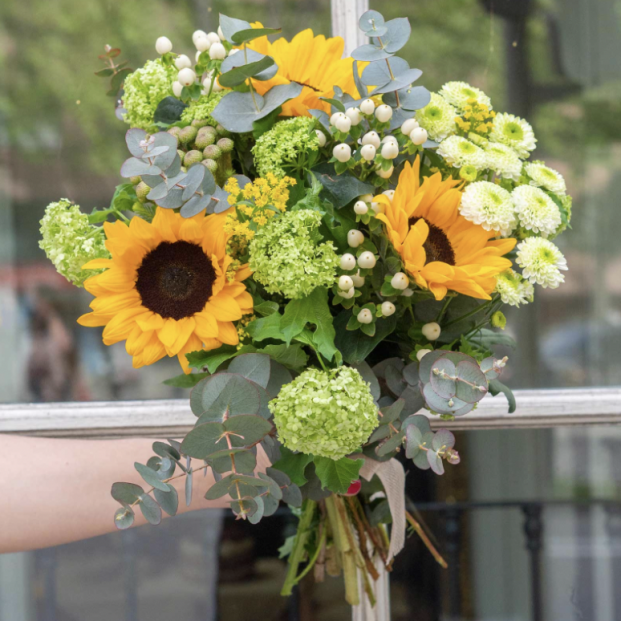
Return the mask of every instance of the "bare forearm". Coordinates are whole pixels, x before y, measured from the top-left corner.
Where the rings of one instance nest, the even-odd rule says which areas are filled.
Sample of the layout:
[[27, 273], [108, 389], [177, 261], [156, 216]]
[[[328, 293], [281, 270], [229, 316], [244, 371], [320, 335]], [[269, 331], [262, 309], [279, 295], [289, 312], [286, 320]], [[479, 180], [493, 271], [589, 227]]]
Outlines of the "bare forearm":
[[[146, 463], [153, 454], [151, 439], [93, 440], [66, 440], [0, 435], [0, 462], [2, 466], [0, 478], [0, 553], [19, 551], [51, 546], [108, 533], [115, 529], [113, 515], [119, 505], [110, 496], [111, 484], [117, 481], [136, 483], [148, 489], [134, 468], [134, 462]], [[179, 513], [195, 509], [227, 506], [225, 500], [205, 501], [205, 491], [215, 482], [209, 471], [206, 477], [197, 473], [194, 482], [193, 502], [189, 510], [183, 501], [179, 503]], [[182, 499], [185, 478], [181, 477], [172, 481]], [[140, 512], [136, 511], [136, 526], [146, 523]], [[265, 469], [264, 453], [258, 455], [261, 469]]]

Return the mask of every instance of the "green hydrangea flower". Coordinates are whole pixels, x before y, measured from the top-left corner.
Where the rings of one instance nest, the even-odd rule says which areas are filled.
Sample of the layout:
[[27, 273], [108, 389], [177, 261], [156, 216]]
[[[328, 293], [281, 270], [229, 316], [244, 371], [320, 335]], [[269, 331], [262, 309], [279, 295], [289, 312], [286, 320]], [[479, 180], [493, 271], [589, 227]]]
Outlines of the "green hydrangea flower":
[[319, 140], [314, 130], [315, 120], [310, 117], [294, 117], [277, 123], [268, 131], [263, 134], [257, 141], [252, 151], [259, 176], [264, 177], [269, 171], [279, 178], [288, 174], [286, 168], [296, 164], [300, 155], [306, 152], [319, 150]]
[[177, 71], [174, 66], [165, 66], [160, 59], [147, 61], [144, 67], [137, 69], [125, 79], [124, 86], [123, 105], [127, 111], [123, 120], [133, 128], [140, 128], [146, 130], [153, 128], [153, 117], [158, 105], [165, 97], [173, 95], [172, 88], [172, 83], [176, 79]]
[[187, 108], [182, 112], [181, 120], [186, 123], [190, 123], [195, 120], [206, 120], [211, 126], [216, 127], [218, 124], [216, 120], [211, 117], [211, 114], [222, 98], [228, 91], [213, 92], [210, 96], [203, 95], [197, 100], [192, 100]]
[[310, 368], [282, 388], [277, 398], [270, 402], [269, 409], [273, 414], [280, 441], [291, 450], [338, 460], [356, 450], [363, 444], [378, 425], [378, 411], [370, 391], [369, 384], [365, 382], [357, 370], [344, 366], [328, 372]]
[[254, 279], [265, 286], [267, 293], [279, 293], [290, 299], [295, 299], [307, 296], [317, 287], [328, 287], [334, 283], [339, 259], [331, 242], [319, 243], [321, 237], [317, 230], [321, 223], [320, 213], [310, 210], [299, 210], [284, 213], [281, 217], [273, 217], [266, 226], [259, 228], [250, 245], [250, 267], [254, 273]]
[[84, 280], [102, 270], [83, 270], [81, 266], [94, 259], [111, 257], [105, 246], [105, 235], [102, 227], [97, 227], [89, 223], [87, 215], [81, 212], [79, 206], [71, 203], [67, 198], [48, 205], [44, 217], [40, 222], [41, 226], [40, 231], [42, 237], [39, 244], [55, 267], [58, 272], [75, 285], [79, 287], [83, 286]]

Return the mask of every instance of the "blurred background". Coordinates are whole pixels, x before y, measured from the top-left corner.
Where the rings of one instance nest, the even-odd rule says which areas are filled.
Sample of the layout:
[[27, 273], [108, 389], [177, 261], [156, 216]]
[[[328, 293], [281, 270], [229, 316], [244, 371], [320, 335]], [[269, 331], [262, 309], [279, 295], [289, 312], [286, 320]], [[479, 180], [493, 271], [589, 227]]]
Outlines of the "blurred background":
[[[191, 53], [194, 29], [216, 30], [218, 12], [282, 28], [288, 38], [304, 27], [330, 35], [330, 0], [87, 0], [6, 0], [0, 4], [0, 397], [4, 403], [186, 397], [183, 391], [163, 386], [162, 380], [179, 373], [176, 360], [163, 360], [147, 370], [134, 371], [122, 344], [104, 348], [99, 329], [80, 328], [74, 318], [87, 311], [90, 296], [65, 282], [38, 247], [39, 222], [48, 203], [66, 196], [88, 210], [109, 205], [126, 152], [123, 136], [127, 127], [114, 116], [114, 101], [105, 96], [105, 82], [94, 76], [105, 43], [120, 48], [134, 69], [155, 56], [154, 41], [160, 34], [170, 37], [177, 52]], [[570, 267], [564, 286], [554, 291], [537, 288], [535, 303], [508, 314], [508, 329], [520, 342], [503, 379], [514, 388], [572, 388], [621, 385], [621, 208], [616, 185], [621, 179], [621, 2], [617, 0], [421, 0], [369, 3], [388, 18], [407, 15], [414, 33], [401, 55], [424, 72], [420, 82], [433, 91], [449, 80], [466, 80], [490, 94], [495, 108], [529, 118], [539, 142], [533, 157], [562, 172], [574, 199], [572, 229], [558, 240]], [[475, 619], [484, 621], [551, 620], [610, 621], [621, 618], [621, 470], [615, 457], [621, 445], [621, 430], [614, 428], [472, 431], [457, 438], [463, 462], [442, 478], [417, 471], [408, 475], [408, 491], [451, 566], [442, 571], [414, 536], [396, 563], [392, 580], [393, 620]], [[294, 600], [281, 600], [278, 593], [285, 566], [275, 553], [292, 521], [286, 513], [252, 528], [211, 511], [170, 520], [165, 524], [34, 553], [0, 556], [0, 621], [94, 621], [105, 618], [158, 621], [177, 616], [191, 621], [219, 619], [346, 619], [349, 614], [336, 579], [316, 587], [305, 582]]]

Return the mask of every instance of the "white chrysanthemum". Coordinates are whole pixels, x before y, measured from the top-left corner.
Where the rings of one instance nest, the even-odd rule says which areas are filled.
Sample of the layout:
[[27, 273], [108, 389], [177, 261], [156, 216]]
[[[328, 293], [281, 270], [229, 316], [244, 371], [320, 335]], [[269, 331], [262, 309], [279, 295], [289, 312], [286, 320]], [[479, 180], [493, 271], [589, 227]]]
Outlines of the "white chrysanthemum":
[[535, 237], [530, 237], [521, 242], [517, 247], [517, 264], [522, 268], [524, 277], [534, 284], [538, 284], [546, 288], [556, 288], [565, 280], [561, 270], [568, 270], [566, 259], [557, 247], [553, 243], [546, 239]]
[[555, 233], [561, 225], [562, 221], [560, 210], [551, 198], [542, 189], [529, 185], [523, 185], [514, 189], [511, 195], [520, 226], [535, 233], [540, 233], [543, 237], [547, 237]]
[[415, 117], [421, 127], [427, 131], [430, 139], [437, 141], [441, 141], [456, 131], [455, 119], [457, 115], [456, 110], [438, 94], [432, 92], [430, 103], [425, 107], [417, 111]]
[[525, 172], [531, 179], [530, 184], [536, 186], [542, 187], [560, 196], [566, 196], [566, 185], [563, 176], [557, 171], [544, 165], [543, 163], [537, 162], [534, 162], [525, 164]]
[[485, 181], [478, 181], [468, 185], [463, 193], [459, 210], [461, 214], [469, 221], [481, 226], [488, 231], [498, 231], [503, 236], [509, 236], [517, 224], [513, 203], [509, 192], [496, 184]]
[[492, 107], [490, 98], [481, 90], [465, 82], [457, 81], [451, 81], [443, 85], [439, 92], [442, 97], [450, 104], [461, 111], [462, 111], [471, 99], [475, 99], [478, 104], [486, 105], [491, 111]]
[[536, 139], [531, 125], [523, 119], [514, 115], [506, 113], [499, 113], [494, 118], [491, 132], [489, 137], [491, 142], [498, 142], [513, 148], [521, 158], [527, 158], [530, 152], [536, 148]]
[[518, 273], [511, 269], [509, 269], [497, 276], [495, 291], [500, 294], [501, 299], [503, 303], [513, 306], [518, 307], [523, 304], [533, 301], [534, 295], [534, 288], [532, 284], [526, 280]]
[[510, 147], [500, 143], [490, 142], [485, 149], [487, 167], [503, 178], [511, 179], [517, 181], [521, 175], [522, 163], [516, 151]]
[[459, 168], [466, 166], [472, 166], [479, 170], [486, 169], [486, 161], [485, 152], [479, 147], [465, 138], [458, 136], [450, 136], [441, 142], [437, 152], [450, 165]]

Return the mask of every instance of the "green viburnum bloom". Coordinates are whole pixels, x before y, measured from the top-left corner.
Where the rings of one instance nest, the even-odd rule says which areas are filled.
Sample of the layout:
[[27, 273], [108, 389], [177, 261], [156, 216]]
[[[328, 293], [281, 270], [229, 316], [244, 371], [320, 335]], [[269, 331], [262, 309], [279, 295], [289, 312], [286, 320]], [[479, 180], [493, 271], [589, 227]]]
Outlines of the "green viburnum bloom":
[[321, 214], [311, 210], [299, 210], [284, 213], [281, 217], [274, 217], [263, 227], [258, 229], [249, 247], [250, 253], [249, 267], [254, 273], [254, 279], [265, 286], [267, 293], [279, 293], [290, 299], [297, 299], [307, 296], [317, 287], [328, 287], [334, 283], [339, 259], [331, 242], [320, 243], [321, 237], [317, 230], [321, 223]]
[[288, 174], [287, 168], [297, 165], [300, 156], [310, 151], [315, 151], [319, 149], [319, 138], [314, 130], [315, 124], [314, 118], [300, 116], [277, 122], [271, 129], [260, 136], [252, 150], [256, 166], [259, 176], [265, 177], [268, 172], [273, 173], [278, 179]]
[[343, 366], [338, 369], [326, 372], [312, 368], [307, 369], [292, 382], [284, 386], [277, 397], [269, 403], [269, 409], [273, 414], [280, 441], [291, 450], [338, 460], [356, 450], [363, 444], [378, 425], [378, 410], [371, 395], [369, 385], [356, 370], [350, 367]]
[[211, 114], [222, 98], [228, 91], [220, 91], [218, 92], [212, 92], [210, 96], [204, 95], [197, 100], [192, 100], [187, 108], [182, 112], [181, 119], [183, 122], [190, 123], [195, 120], [205, 120], [210, 125], [214, 127], [218, 125], [217, 121], [211, 117]]
[[524, 279], [520, 274], [511, 269], [509, 269], [497, 276], [495, 290], [500, 296], [503, 303], [513, 306], [518, 307], [522, 304], [532, 302], [534, 298], [534, 287], [529, 281]]
[[127, 111], [123, 120], [132, 127], [148, 130], [153, 128], [153, 117], [159, 103], [165, 98], [173, 95], [172, 84], [178, 73], [174, 66], [166, 66], [159, 60], [147, 61], [144, 67], [137, 69], [125, 79], [124, 86], [123, 105]]
[[430, 103], [424, 108], [417, 111], [415, 117], [421, 127], [427, 131], [429, 136], [432, 140], [439, 141], [443, 140], [450, 135], [455, 133], [456, 129], [455, 119], [457, 115], [456, 110], [442, 97], [438, 94], [432, 92]]
[[38, 244], [44, 251], [59, 273], [76, 286], [81, 287], [86, 279], [100, 272], [100, 270], [83, 270], [82, 266], [94, 259], [111, 257], [105, 246], [105, 237], [103, 228], [89, 224], [88, 216], [80, 211], [79, 206], [72, 204], [68, 199], [62, 199], [58, 202], [50, 203], [47, 207], [44, 217], [40, 222], [41, 226], [40, 231], [42, 238]]

